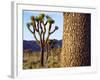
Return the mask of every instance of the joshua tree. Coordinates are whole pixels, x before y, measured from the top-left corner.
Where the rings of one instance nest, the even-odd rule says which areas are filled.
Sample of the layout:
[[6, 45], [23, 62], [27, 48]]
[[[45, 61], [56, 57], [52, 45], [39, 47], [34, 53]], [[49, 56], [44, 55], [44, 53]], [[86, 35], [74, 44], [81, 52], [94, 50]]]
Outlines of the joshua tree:
[[[29, 30], [33, 35], [39, 45], [41, 49], [41, 66], [44, 66], [44, 49], [48, 43], [50, 35], [53, 34], [57, 29], [58, 31], [58, 26], [55, 26], [54, 30], [51, 31], [52, 25], [52, 23], [53, 25], [55, 21], [49, 16], [44, 14], [40, 14], [37, 16], [31, 16], [31, 22], [27, 23], [27, 27]], [[39, 37], [38, 39], [37, 35], [38, 33]], [[47, 35], [46, 37], [46, 33], [47, 31]]]
[[[47, 48], [47, 54], [48, 52], [49, 53], [50, 50], [54, 48], [55, 48], [57, 43], [55, 39], [51, 40], [49, 40], [46, 48]], [[48, 54], [47, 55], [46, 60], [48, 60], [49, 54]], [[52, 54], [50, 54], [50, 55], [51, 55]]]

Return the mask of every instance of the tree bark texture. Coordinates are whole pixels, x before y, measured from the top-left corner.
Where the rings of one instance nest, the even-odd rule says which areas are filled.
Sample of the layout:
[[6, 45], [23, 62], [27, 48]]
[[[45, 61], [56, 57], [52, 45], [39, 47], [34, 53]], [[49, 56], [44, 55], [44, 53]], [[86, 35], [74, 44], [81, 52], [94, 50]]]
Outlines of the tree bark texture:
[[91, 15], [88, 13], [76, 13], [70, 12], [72, 13], [68, 12], [69, 13], [65, 12], [67, 13], [63, 13], [64, 19], [64, 26], [63, 37], [61, 57], [61, 66], [66, 67], [84, 66], [90, 66], [91, 64], [91, 39], [90, 41], [91, 37]]

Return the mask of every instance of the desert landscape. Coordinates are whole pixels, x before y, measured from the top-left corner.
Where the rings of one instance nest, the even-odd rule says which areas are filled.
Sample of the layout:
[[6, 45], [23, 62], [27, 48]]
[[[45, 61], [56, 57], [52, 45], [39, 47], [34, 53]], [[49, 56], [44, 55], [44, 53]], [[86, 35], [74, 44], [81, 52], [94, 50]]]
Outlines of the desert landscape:
[[[36, 68], [34, 69], [39, 68], [37, 69], [42, 68], [59, 68], [60, 66], [60, 60], [61, 50], [62, 44], [62, 40], [55, 40], [51, 40], [53, 41], [53, 45], [52, 43], [48, 48], [50, 49], [46, 50], [48, 49], [45, 49], [44, 56], [44, 64], [46, 65], [42, 66], [41, 65], [41, 59], [40, 61], [41, 57], [40, 50], [40, 46], [35, 42], [37, 41], [26, 41], [24, 39], [23, 43], [24, 45], [24, 49], [23, 53], [24, 51], [23, 56], [23, 69], [32, 69]], [[54, 41], [57, 43], [55, 44], [54, 45]]]
[[[23, 40], [23, 69], [34, 69], [49, 68], [53, 68], [70, 67], [78, 67], [87, 66], [91, 66], [91, 14], [87, 13], [82, 13], [66, 12], [62, 12], [61, 15], [63, 15], [59, 17], [59, 20], [62, 16], [62, 20], [63, 24], [60, 25], [60, 24], [58, 26], [54, 25], [56, 21], [57, 19], [58, 21], [58, 15], [56, 20], [56, 17], [55, 20], [50, 16], [44, 13], [29, 17], [30, 21], [30, 22], [25, 23], [25, 24], [27, 28], [26, 28], [31, 35], [32, 33], [32, 38], [35, 40]], [[62, 34], [59, 33], [61, 33], [61, 29], [63, 29]], [[50, 36], [54, 34], [56, 35], [51, 37]], [[61, 39], [58, 37], [61, 36]], [[56, 32], [59, 31], [58, 33]], [[59, 23], [61, 22], [57, 22]], [[62, 27], [60, 26], [62, 25]]]
[[40, 59], [40, 55], [41, 56], [40, 52], [32, 52], [30, 55], [27, 51], [27, 53], [23, 53], [25, 54], [23, 58], [24, 58], [23, 61], [23, 69], [33, 69], [46, 68], [59, 68], [60, 66], [60, 61], [59, 63], [60, 59], [61, 48], [57, 48], [59, 49], [54, 49], [50, 50], [50, 52], [48, 54], [48, 59], [47, 58], [47, 52], [43, 53], [45, 54], [44, 60], [45, 59], [47, 59], [47, 60], [45, 60], [45, 65], [43, 66], [42, 67], [40, 61], [41, 63]]

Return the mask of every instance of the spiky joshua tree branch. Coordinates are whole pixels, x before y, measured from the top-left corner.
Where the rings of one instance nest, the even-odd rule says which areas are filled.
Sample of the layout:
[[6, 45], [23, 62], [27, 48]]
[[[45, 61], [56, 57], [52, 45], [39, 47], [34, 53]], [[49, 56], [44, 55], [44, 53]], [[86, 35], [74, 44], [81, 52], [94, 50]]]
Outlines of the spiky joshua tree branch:
[[[44, 66], [44, 49], [48, 43], [50, 35], [53, 34], [57, 29], [58, 31], [58, 26], [55, 26], [54, 30], [51, 31], [52, 27], [52, 23], [53, 25], [55, 21], [49, 16], [44, 14], [40, 14], [37, 16], [31, 16], [31, 22], [27, 23], [27, 27], [28, 29], [33, 35], [35, 39], [40, 46], [41, 50], [41, 66]], [[37, 33], [39, 36], [39, 38], [37, 38]], [[48, 33], [46, 37], [46, 31]], [[47, 26], [48, 25], [50, 26]]]

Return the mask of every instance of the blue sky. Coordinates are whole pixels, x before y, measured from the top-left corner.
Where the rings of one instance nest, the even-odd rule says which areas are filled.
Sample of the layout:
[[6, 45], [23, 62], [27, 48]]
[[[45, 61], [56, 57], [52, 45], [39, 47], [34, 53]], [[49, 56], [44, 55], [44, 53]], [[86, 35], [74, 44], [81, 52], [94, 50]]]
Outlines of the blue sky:
[[[34, 37], [29, 31], [26, 26], [27, 23], [30, 22], [30, 17], [33, 16], [37, 16], [41, 13], [45, 13], [43, 14], [48, 15], [51, 17], [52, 17], [53, 20], [55, 20], [55, 22], [52, 26], [51, 32], [55, 27], [56, 26], [58, 26], [60, 28], [52, 34], [51, 34], [49, 39], [56, 39], [61, 40], [62, 39], [63, 31], [63, 13], [61, 12], [55, 12], [41, 11], [33, 11], [29, 10], [31, 11], [27, 10], [23, 10], [23, 32], [24, 30], [23, 35], [23, 39], [26, 40], [35, 40]], [[39, 38], [38, 34], [37, 37]], [[46, 35], [47, 37], [47, 32]]]

